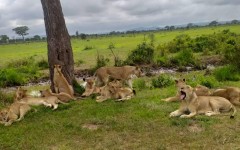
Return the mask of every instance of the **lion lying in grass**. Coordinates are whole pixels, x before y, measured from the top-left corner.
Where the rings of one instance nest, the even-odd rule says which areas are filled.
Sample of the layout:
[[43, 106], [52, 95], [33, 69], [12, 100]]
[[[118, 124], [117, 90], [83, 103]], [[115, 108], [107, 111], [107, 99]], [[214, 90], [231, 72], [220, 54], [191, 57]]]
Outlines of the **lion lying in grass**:
[[[207, 96], [211, 94], [210, 89], [206, 87], [201, 85], [197, 85], [194, 89], [195, 89], [195, 94], [196, 92], [197, 96]], [[163, 101], [170, 102], [178, 101], [181, 93], [179, 93], [179, 90], [177, 92], [177, 93], [174, 97], [170, 97], [165, 99], [163, 99]], [[176, 86], [178, 90], [180, 87], [182, 87], [180, 86], [186, 85], [185, 79], [178, 79], [180, 80], [175, 80]]]
[[222, 89], [218, 89], [214, 91], [213, 91], [212, 95], [214, 96], [218, 96], [223, 97], [229, 100], [233, 105], [240, 106], [240, 89], [236, 87], [229, 87]]
[[52, 93], [51, 89], [46, 89], [48, 90], [40, 91], [42, 97], [47, 97], [45, 98], [53, 96], [57, 97], [60, 101], [64, 102], [68, 102], [72, 100], [77, 100], [75, 98], [66, 93], [61, 92], [59, 93]]
[[14, 122], [22, 120], [27, 112], [31, 110], [31, 108], [28, 104], [16, 102], [15, 102], [12, 104], [7, 108], [2, 109], [0, 112], [0, 123], [6, 125], [4, 126], [9, 126]]
[[43, 105], [49, 107], [53, 107], [53, 111], [54, 110], [58, 108], [58, 103], [62, 103], [65, 104], [59, 100], [56, 96], [40, 97], [31, 97], [26, 94], [27, 90], [21, 89], [23, 88], [18, 88], [15, 94], [15, 102], [17, 102], [30, 105], [31, 106], [38, 106]]
[[[178, 92], [182, 93], [180, 95], [181, 102], [180, 107], [179, 109], [175, 111], [170, 113], [170, 117], [180, 116], [180, 118], [189, 118], [193, 117], [198, 114], [204, 114], [207, 116], [217, 115], [221, 113], [222, 112], [227, 112], [231, 110], [233, 110], [233, 112], [230, 118], [234, 118], [234, 116], [236, 113], [236, 108], [226, 99], [222, 97], [214, 96], [197, 96], [194, 89], [191, 86], [187, 85], [183, 85], [179, 87], [180, 91]], [[190, 114], [185, 114], [186, 110], [190, 112]]]
[[133, 90], [130, 88], [126, 87], [122, 87], [122, 83], [119, 81], [113, 81], [111, 82], [110, 82], [106, 85], [100, 88], [100, 96], [97, 96], [97, 97], [96, 101], [98, 102], [102, 102], [108, 99], [116, 99], [116, 101], [122, 101], [131, 99], [135, 94], [135, 90]]
[[87, 78], [89, 79], [84, 79], [85, 83], [86, 81], [85, 92], [81, 95], [84, 97], [92, 95], [90, 94], [95, 94], [100, 93], [100, 87], [97, 87], [95, 86], [95, 82], [94, 78]]

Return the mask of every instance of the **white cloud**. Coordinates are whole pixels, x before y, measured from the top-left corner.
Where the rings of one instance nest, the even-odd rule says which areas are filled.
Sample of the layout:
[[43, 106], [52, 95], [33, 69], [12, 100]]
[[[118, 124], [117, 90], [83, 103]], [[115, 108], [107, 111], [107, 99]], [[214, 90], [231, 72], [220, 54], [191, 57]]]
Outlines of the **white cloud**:
[[[194, 0], [139, 0], [65, 0], [60, 0], [62, 5], [63, 11], [68, 29], [71, 35], [77, 31], [85, 33], [98, 33], [107, 32], [115, 30], [125, 30], [147, 26], [159, 26], [183, 24], [191, 22], [202, 22], [216, 20], [226, 20], [239, 19], [240, 9], [239, 10], [240, 1], [238, 0]], [[0, 34], [7, 34], [14, 37], [14, 32], [12, 32], [12, 28], [22, 25], [30, 26], [30, 35], [38, 34], [43, 35], [45, 34], [45, 28], [43, 20], [43, 13], [40, 0], [0, 0]]]

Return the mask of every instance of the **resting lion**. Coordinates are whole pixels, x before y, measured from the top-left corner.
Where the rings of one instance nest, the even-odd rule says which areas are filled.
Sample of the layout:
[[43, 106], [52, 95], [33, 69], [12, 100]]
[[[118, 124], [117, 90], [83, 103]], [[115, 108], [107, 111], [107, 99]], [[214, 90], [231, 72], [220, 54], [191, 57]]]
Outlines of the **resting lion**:
[[[186, 83], [185, 79], [178, 79], [180, 80], [175, 80], [176, 86], [178, 90], [176, 95], [173, 97], [171, 97], [163, 99], [163, 101], [169, 102], [178, 101], [181, 93], [179, 93], [179, 88], [184, 85], [186, 85]], [[197, 85], [194, 89], [195, 89], [195, 94], [196, 92], [197, 96], [206, 96], [210, 95], [210, 89], [207, 87], [201, 85]]]
[[236, 87], [229, 87], [222, 89], [218, 89], [214, 91], [213, 91], [212, 95], [214, 96], [218, 96], [223, 97], [229, 100], [233, 105], [240, 106], [240, 89]]
[[90, 78], [86, 79], [82, 79], [86, 82], [85, 91], [82, 95], [83, 97], [88, 96], [92, 95], [90, 94], [95, 94], [100, 93], [100, 87], [95, 86], [95, 82], [94, 78]]
[[57, 97], [60, 101], [64, 102], [68, 102], [72, 100], [77, 100], [75, 98], [70, 96], [69, 94], [61, 92], [59, 93], [52, 93], [51, 89], [46, 89], [48, 90], [40, 91], [42, 97], [48, 97], [53, 96]]
[[15, 102], [12, 104], [7, 108], [2, 109], [0, 112], [0, 123], [6, 125], [4, 126], [9, 126], [14, 122], [22, 120], [27, 112], [31, 110], [31, 108], [28, 104], [18, 103], [20, 102]]
[[16, 91], [15, 95], [19, 95], [17, 96], [19, 97], [15, 98], [15, 101], [20, 103], [27, 104], [31, 106], [38, 106], [43, 105], [49, 107], [53, 107], [53, 109], [57, 109], [58, 107], [58, 103], [64, 103], [60, 101], [56, 96], [42, 97], [33, 97], [29, 96], [25, 93], [28, 91], [20, 88]]
[[63, 92], [68, 94], [72, 97], [74, 97], [74, 92], [73, 88], [68, 82], [64, 76], [61, 71], [62, 67], [61, 65], [54, 65], [54, 77], [53, 77], [55, 92], [58, 93]]
[[[227, 112], [231, 110], [233, 110], [233, 112], [230, 118], [234, 118], [234, 116], [236, 113], [236, 108], [226, 99], [222, 97], [214, 96], [197, 96], [194, 90], [191, 86], [187, 85], [184, 85], [180, 87], [180, 96], [181, 102], [180, 107], [179, 109], [175, 111], [170, 113], [170, 117], [180, 116], [180, 118], [189, 118], [193, 117], [198, 114], [204, 114], [207, 116], [217, 115], [221, 113], [222, 112]], [[190, 112], [190, 114], [185, 114], [186, 110]]]
[[102, 102], [108, 99], [116, 99], [116, 101], [122, 101], [127, 100], [131, 98], [135, 95], [135, 90], [133, 90], [130, 88], [126, 87], [122, 87], [122, 86], [121, 82], [117, 81], [113, 81], [111, 82], [110, 82], [106, 85], [100, 88], [100, 96], [97, 96], [97, 97], [96, 101], [98, 102]]
[[109, 78], [115, 79], [117, 80], [121, 80], [127, 83], [130, 88], [132, 89], [132, 78], [135, 76], [140, 77], [142, 74], [141, 69], [139, 67], [131, 66], [124, 66], [120, 67], [102, 67], [96, 70], [94, 77], [95, 75], [96, 77], [96, 86], [100, 87], [105, 85], [109, 82]]

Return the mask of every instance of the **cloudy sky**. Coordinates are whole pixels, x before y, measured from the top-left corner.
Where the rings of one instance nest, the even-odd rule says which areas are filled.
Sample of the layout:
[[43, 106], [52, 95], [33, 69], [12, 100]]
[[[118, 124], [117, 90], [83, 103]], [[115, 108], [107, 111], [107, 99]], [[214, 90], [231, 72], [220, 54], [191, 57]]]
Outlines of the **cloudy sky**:
[[[142, 27], [174, 25], [201, 22], [214, 21], [212, 20], [223, 21], [236, 19], [240, 19], [239, 15], [240, 13], [240, 0], [60, 0], [68, 30], [70, 34], [75, 34], [76, 30], [80, 33], [103, 33], [113, 31], [122, 31]], [[0, 35], [7, 34], [11, 38], [15, 36], [17, 37], [12, 30], [15, 27], [25, 25], [30, 28], [29, 35], [45, 35], [45, 30], [42, 7], [40, 0], [0, 0]]]

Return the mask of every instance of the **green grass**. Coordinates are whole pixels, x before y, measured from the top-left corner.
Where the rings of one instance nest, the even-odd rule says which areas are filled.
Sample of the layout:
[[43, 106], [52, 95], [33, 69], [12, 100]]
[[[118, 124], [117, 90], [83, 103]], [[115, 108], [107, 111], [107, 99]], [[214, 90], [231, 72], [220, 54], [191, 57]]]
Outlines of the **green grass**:
[[[131, 51], [136, 48], [136, 46], [142, 42], [144, 38], [144, 34], [142, 33], [132, 35], [116, 36], [106, 37], [94, 38], [87, 40], [83, 40], [75, 39], [71, 40], [74, 56], [75, 61], [80, 60], [86, 62], [80, 67], [85, 68], [90, 68], [94, 66], [96, 61], [97, 51], [105, 56], [113, 59], [111, 52], [108, 48], [111, 42], [115, 47], [114, 51], [121, 59], [125, 59], [129, 53]], [[47, 46], [46, 42], [34, 42], [32, 43], [16, 44], [4, 45], [0, 45], [0, 53], [1, 53], [0, 57], [1, 63], [0, 61], [0, 66], [4, 65], [5, 63], [13, 60], [31, 56], [35, 55], [39, 56], [40, 61], [43, 58], [47, 58]], [[187, 34], [192, 37], [196, 37], [205, 34], [210, 34], [220, 32], [225, 29], [231, 29], [229, 30], [236, 33], [240, 33], [240, 25], [233, 25], [231, 26], [205, 27], [187, 30], [183, 30], [165, 31], [154, 32], [155, 38], [155, 45], [161, 44], [172, 40], [178, 35], [183, 34]], [[84, 50], [85, 46], [92, 47], [92, 49]], [[145, 37], [149, 42], [148, 36]], [[151, 33], [146, 33], [149, 34]]]
[[[57, 150], [80, 149], [142, 149], [140, 150], [156, 149], [240, 149], [239, 142], [240, 138], [239, 131], [240, 118], [238, 113], [235, 119], [229, 119], [229, 113], [211, 117], [201, 116], [197, 116], [191, 119], [169, 118], [169, 113], [177, 109], [179, 105], [179, 102], [167, 103], [160, 100], [164, 98], [175, 95], [176, 90], [174, 85], [163, 88], [159, 88], [153, 89], [148, 86], [151, 82], [151, 78], [146, 77], [134, 84], [137, 88], [137, 96], [131, 100], [124, 102], [115, 102], [111, 100], [102, 103], [98, 103], [91, 99], [74, 101], [66, 105], [60, 105], [58, 109], [53, 111], [48, 108], [41, 107], [37, 107], [38, 112], [29, 112], [22, 121], [15, 123], [11, 126], [7, 127], [0, 125], [0, 149], [7, 150], [24, 149], [32, 149], [36, 150], [49, 149]], [[125, 58], [129, 52], [135, 48], [143, 39], [143, 34], [136, 34], [135, 36], [129, 35], [122, 36], [104, 37], [96, 39], [84, 40], [72, 40], [72, 44], [75, 60], [81, 60], [85, 63], [80, 65], [81, 69], [93, 67], [95, 64], [97, 50], [109, 58], [112, 57], [111, 53], [108, 47], [111, 42], [115, 44], [115, 50], [121, 58]], [[0, 67], [10, 61], [35, 55], [39, 56], [39, 60], [47, 57], [47, 44], [43, 42], [38, 43], [22, 44], [0, 45]], [[223, 26], [211, 28], [205, 28], [159, 32], [154, 33], [156, 40], [155, 44], [167, 42], [171, 40], [179, 34], [189, 34], [192, 38], [204, 34], [211, 34], [215, 32], [219, 32], [226, 28], [233, 32], [240, 33], [240, 25], [235, 26]], [[197, 71], [189, 73], [178, 73], [172, 77], [179, 78], [181, 74], [182, 77], [187, 79], [187, 83], [193, 86], [202, 83], [210, 84], [215, 88], [227, 86], [235, 86], [240, 87], [240, 81], [228, 81], [220, 82], [213, 79], [213, 76], [204, 76], [202, 71]], [[1, 95], [0, 106], [2, 108], [8, 99], [5, 95]], [[46, 87], [31, 87], [31, 90], [41, 89]], [[97, 127], [96, 131], [84, 127]], [[92, 47], [92, 49], [84, 50], [86, 46]]]
[[[91, 99], [74, 101], [66, 105], [60, 105], [58, 109], [53, 111], [48, 108], [41, 107], [37, 107], [38, 112], [31, 112], [25, 116], [25, 119], [20, 122], [15, 123], [9, 127], [0, 126], [0, 149], [81, 149], [191, 149], [232, 149], [239, 148], [240, 135], [238, 134], [239, 130], [239, 115], [234, 119], [229, 118], [230, 113], [210, 117], [204, 116], [197, 116], [191, 119], [169, 118], [169, 113], [177, 109], [179, 104], [178, 102], [169, 103], [161, 101], [162, 98], [175, 95], [176, 90], [173, 85], [168, 87], [152, 89], [147, 88], [137, 91], [136, 97], [126, 102], [116, 102], [109, 100], [102, 103], [98, 103]], [[195, 74], [199, 78], [203, 77], [202, 72], [193, 72], [182, 76], [187, 78], [189, 83], [194, 83], [189, 78]], [[222, 85], [240, 85], [239, 82], [221, 82]], [[95, 131], [83, 126], [87, 126], [98, 127]]]

